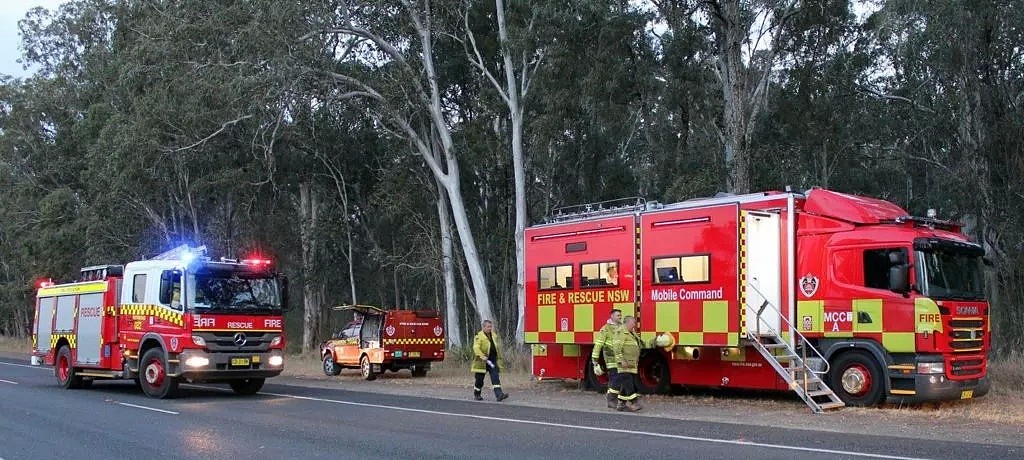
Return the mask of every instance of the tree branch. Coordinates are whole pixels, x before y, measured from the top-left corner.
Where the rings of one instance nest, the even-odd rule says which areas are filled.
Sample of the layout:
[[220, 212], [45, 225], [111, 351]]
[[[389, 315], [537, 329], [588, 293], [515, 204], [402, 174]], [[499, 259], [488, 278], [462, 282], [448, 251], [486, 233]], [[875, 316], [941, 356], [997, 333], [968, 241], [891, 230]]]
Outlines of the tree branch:
[[229, 127], [234, 125], [240, 122], [253, 117], [251, 114], [239, 117], [233, 120], [228, 121], [222, 124], [220, 128], [204, 138], [190, 145], [172, 150], [169, 152], [174, 153], [191, 149], [203, 144], [215, 137], [224, 131]]

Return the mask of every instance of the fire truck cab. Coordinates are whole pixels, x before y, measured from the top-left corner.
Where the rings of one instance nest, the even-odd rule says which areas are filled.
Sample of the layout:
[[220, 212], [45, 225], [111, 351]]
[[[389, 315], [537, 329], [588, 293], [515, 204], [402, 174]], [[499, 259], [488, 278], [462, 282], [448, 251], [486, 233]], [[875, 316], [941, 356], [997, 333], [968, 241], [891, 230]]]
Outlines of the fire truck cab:
[[568, 208], [526, 231], [526, 341], [532, 344], [534, 373], [538, 378], [580, 378], [596, 389], [604, 386], [589, 364], [594, 336], [613, 308], [638, 318], [643, 339], [661, 342], [641, 358], [639, 376], [644, 392], [665, 392], [673, 385], [794, 391], [816, 412], [845, 405], [873, 405], [884, 401], [913, 402], [980, 397], [988, 392], [989, 307], [980, 281], [982, 248], [968, 240], [957, 224], [928, 217], [914, 217], [894, 203], [817, 188], [806, 193], [770, 192], [696, 199], [668, 205], [635, 199]]
[[38, 291], [33, 336], [33, 363], [53, 365], [58, 383], [65, 388], [89, 387], [95, 379], [135, 379], [147, 395], [159, 398], [173, 397], [180, 382], [226, 382], [239, 394], [253, 394], [261, 388], [266, 378], [279, 375], [283, 369], [283, 310], [286, 303], [286, 279], [274, 271], [269, 260], [258, 259], [213, 261], [203, 255], [205, 248], [180, 247], [149, 260], [131, 262], [124, 266], [108, 265], [83, 268], [78, 282], [43, 286]]

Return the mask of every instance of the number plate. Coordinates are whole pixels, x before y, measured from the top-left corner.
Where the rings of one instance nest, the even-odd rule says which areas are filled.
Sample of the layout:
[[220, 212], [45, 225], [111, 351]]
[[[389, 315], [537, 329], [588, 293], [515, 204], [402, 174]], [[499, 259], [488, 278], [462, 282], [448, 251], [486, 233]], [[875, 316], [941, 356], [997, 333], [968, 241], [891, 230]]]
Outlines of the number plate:
[[420, 352], [411, 352], [408, 354], [410, 358], [415, 358], [420, 357]]
[[250, 362], [251, 361], [247, 358], [231, 358], [230, 365], [233, 366], [249, 366]]
[[966, 390], [961, 392], [961, 399], [971, 399], [973, 396], [973, 390]]

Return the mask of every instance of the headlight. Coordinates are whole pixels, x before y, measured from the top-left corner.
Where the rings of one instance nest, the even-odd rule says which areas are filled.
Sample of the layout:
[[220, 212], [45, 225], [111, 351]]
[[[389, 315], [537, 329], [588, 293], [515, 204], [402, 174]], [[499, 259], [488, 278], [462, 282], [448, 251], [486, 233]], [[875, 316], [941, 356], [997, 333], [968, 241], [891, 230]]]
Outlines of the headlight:
[[279, 335], [273, 338], [270, 344], [271, 347], [277, 346], [281, 344], [283, 340], [283, 336]]
[[273, 355], [269, 357], [268, 361], [268, 365], [276, 367], [279, 366], [283, 365], [283, 356], [277, 355]]
[[209, 359], [205, 357], [201, 356], [192, 356], [186, 359], [185, 364], [188, 367], [206, 367], [209, 363]]
[[944, 363], [940, 362], [936, 363], [917, 363], [917, 373], [922, 374], [944, 374]]
[[192, 338], [193, 343], [198, 346], [204, 347], [206, 346], [206, 342], [204, 338], [200, 336], [194, 335]]

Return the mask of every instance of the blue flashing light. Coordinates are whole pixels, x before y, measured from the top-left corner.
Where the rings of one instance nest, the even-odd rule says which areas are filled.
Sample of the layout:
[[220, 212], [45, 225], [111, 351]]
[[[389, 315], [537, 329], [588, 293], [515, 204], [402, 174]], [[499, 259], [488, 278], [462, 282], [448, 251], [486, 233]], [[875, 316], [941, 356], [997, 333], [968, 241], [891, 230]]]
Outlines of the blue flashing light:
[[207, 250], [205, 246], [201, 246], [196, 248], [191, 248], [186, 243], [173, 249], [169, 250], [154, 257], [153, 260], [172, 260], [181, 262], [184, 267], [188, 265], [200, 257], [204, 256]]
[[181, 262], [185, 265], [189, 265], [194, 259], [195, 261], [196, 256], [193, 252], [189, 251], [186, 251], [180, 254], [180, 258]]

